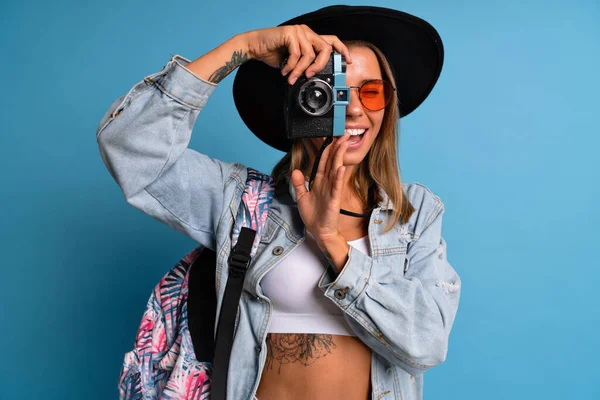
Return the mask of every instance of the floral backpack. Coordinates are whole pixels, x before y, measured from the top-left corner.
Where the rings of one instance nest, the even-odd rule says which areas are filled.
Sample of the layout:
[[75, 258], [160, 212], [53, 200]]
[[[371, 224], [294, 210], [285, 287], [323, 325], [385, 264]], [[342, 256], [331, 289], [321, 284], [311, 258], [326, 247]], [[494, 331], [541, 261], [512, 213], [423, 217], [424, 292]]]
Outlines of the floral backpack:
[[229, 259], [228, 278], [215, 336], [214, 332], [217, 303], [215, 285], [216, 256], [215, 252], [201, 245], [194, 249], [176, 264], [157, 284], [150, 297], [135, 339], [133, 350], [125, 354], [119, 381], [120, 400], [134, 400], [141, 399], [224, 400], [227, 383], [227, 374], [240, 295], [246, 270], [257, 249], [274, 192], [273, 178], [248, 167], [248, 176], [232, 232], [232, 249]]

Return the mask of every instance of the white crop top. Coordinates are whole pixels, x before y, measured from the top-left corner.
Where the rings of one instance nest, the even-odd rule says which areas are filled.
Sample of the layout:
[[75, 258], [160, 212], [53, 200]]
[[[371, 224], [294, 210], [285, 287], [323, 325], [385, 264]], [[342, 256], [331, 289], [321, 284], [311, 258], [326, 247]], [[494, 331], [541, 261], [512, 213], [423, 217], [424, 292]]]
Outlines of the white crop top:
[[[344, 312], [333, 303], [331, 299], [325, 297], [323, 290], [318, 287], [318, 283], [329, 263], [311, 235], [307, 233], [306, 240], [265, 275], [261, 282], [262, 289], [266, 296], [270, 298], [273, 305], [273, 313], [268, 333], [314, 333], [356, 336], [344, 319]], [[370, 255], [368, 236], [347, 243], [366, 255]]]

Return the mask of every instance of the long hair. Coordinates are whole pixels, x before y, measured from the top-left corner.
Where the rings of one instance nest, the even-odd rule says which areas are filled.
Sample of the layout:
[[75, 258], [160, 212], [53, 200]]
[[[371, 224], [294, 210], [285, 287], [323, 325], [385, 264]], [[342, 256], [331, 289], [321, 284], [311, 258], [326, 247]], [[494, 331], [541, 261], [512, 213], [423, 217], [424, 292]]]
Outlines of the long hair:
[[[384, 190], [393, 206], [392, 215], [384, 229], [384, 233], [390, 231], [398, 221], [407, 222], [415, 209], [405, 196], [402, 186], [397, 156], [398, 131], [397, 124], [399, 118], [398, 101], [395, 94], [390, 102], [386, 107], [380, 131], [367, 154], [357, 169], [351, 180], [361, 203], [365, 206], [365, 211], [374, 209], [382, 199], [373, 183]], [[274, 166], [271, 174], [275, 182], [276, 193], [287, 192], [292, 171], [299, 168], [305, 176], [309, 176], [312, 168], [310, 164], [310, 150], [305, 140], [294, 140], [291, 150]], [[395, 88], [396, 85], [392, 69], [385, 55], [374, 45], [368, 42], [356, 40], [344, 41], [347, 47], [365, 47], [371, 49], [377, 57], [383, 79], [389, 81]]]

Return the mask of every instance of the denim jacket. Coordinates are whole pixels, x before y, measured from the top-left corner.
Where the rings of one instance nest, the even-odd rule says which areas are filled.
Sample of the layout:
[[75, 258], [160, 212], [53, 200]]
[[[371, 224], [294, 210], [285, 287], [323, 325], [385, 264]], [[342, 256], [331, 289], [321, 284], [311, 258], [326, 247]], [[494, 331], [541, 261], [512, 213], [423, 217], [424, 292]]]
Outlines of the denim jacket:
[[[331, 274], [331, 267], [325, 270], [318, 284], [324, 295], [340, 308], [353, 332], [372, 350], [371, 369], [372, 399], [422, 400], [424, 371], [446, 360], [449, 336], [458, 307], [461, 284], [459, 276], [447, 260], [446, 243], [441, 234], [444, 203], [429, 189], [420, 183], [402, 184], [406, 195], [416, 210], [406, 224], [398, 222], [392, 231], [382, 233], [394, 207], [383, 190], [379, 189], [383, 199], [371, 213], [368, 226], [371, 255], [366, 255], [350, 246], [348, 260], [338, 275]], [[200, 112], [217, 85], [200, 78], [185, 67], [190, 60], [175, 54], [162, 70], [146, 77], [113, 103], [100, 121], [96, 134], [101, 156], [109, 172], [119, 185], [127, 202], [138, 209], [217, 252], [216, 291], [220, 309], [228, 273], [227, 261], [231, 247], [231, 231], [246, 181], [247, 168], [239, 163], [226, 163], [188, 148], [193, 127]], [[261, 288], [261, 279], [304, 240], [306, 232], [296, 204], [294, 187], [289, 182], [289, 193], [273, 199], [259, 247], [247, 272], [236, 321], [235, 335], [228, 378], [227, 398], [252, 400], [257, 390], [266, 357], [266, 338], [272, 313], [272, 304]]]

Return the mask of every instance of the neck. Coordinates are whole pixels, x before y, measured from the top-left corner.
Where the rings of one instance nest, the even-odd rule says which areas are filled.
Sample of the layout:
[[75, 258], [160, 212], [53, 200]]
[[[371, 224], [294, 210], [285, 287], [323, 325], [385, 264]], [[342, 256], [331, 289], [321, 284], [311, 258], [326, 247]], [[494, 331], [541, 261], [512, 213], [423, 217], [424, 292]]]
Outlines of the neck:
[[343, 179], [340, 203], [340, 208], [349, 211], [359, 213], [363, 213], [366, 206], [362, 201], [360, 196], [356, 192], [353, 181], [354, 175], [358, 168], [356, 165], [350, 165], [346, 166], [346, 170], [344, 174]]

